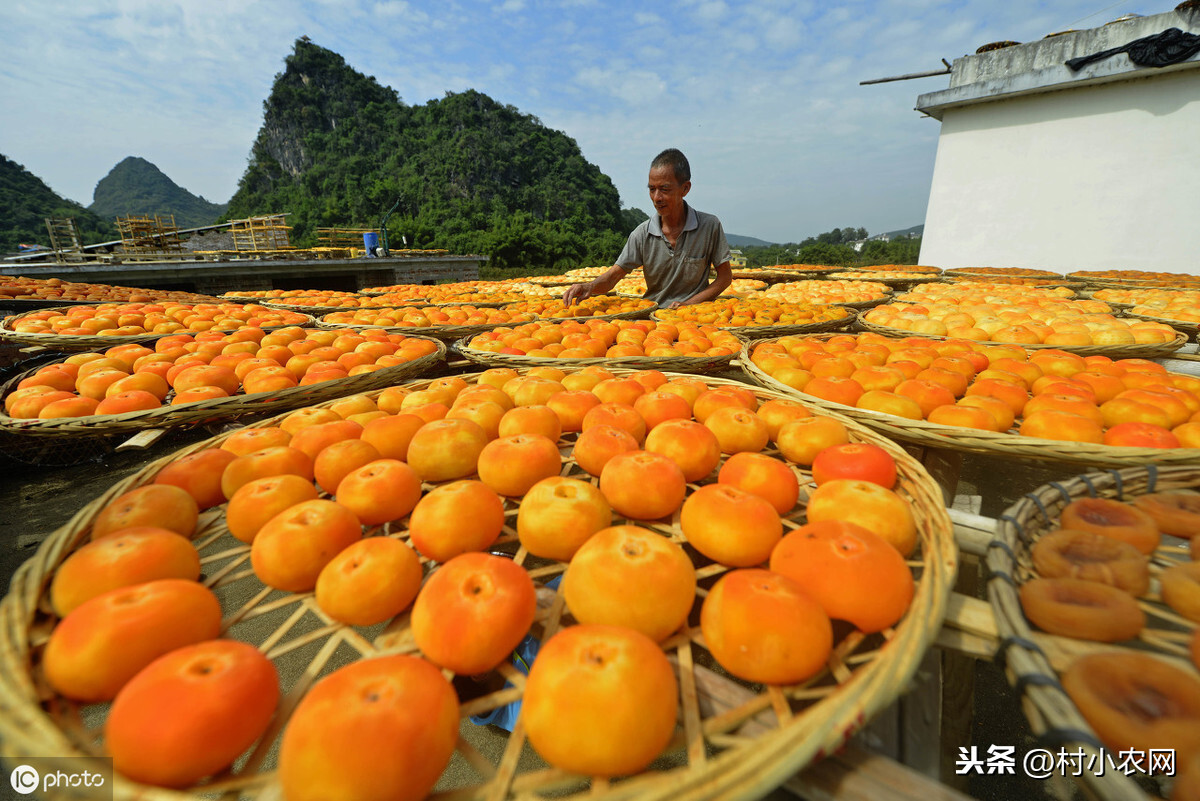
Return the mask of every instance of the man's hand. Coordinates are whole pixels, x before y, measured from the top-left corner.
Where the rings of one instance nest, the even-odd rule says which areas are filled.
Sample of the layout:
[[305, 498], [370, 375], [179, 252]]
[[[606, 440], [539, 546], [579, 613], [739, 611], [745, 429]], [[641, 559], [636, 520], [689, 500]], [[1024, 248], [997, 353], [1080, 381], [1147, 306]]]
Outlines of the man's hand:
[[593, 292], [592, 282], [587, 282], [571, 285], [564, 293], [562, 298], [565, 305], [569, 306], [576, 302], [583, 300], [591, 296]]

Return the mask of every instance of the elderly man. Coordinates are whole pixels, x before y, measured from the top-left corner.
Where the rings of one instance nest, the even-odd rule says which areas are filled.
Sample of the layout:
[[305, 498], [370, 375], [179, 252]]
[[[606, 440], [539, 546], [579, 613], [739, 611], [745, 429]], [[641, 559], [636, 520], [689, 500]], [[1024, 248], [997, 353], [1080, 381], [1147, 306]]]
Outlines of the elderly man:
[[[657, 213], [638, 226], [630, 235], [615, 265], [595, 280], [570, 286], [562, 298], [567, 303], [610, 291], [623, 276], [639, 266], [643, 267], [647, 288], [646, 297], [664, 307], [676, 307], [714, 299], [729, 286], [732, 279], [730, 263], [731, 253], [719, 219], [714, 215], [696, 211], [684, 199], [690, 190], [690, 167], [684, 154], [676, 149], [668, 149], [657, 155], [650, 165], [648, 187], [651, 200]], [[715, 265], [717, 277], [709, 283], [709, 271]]]

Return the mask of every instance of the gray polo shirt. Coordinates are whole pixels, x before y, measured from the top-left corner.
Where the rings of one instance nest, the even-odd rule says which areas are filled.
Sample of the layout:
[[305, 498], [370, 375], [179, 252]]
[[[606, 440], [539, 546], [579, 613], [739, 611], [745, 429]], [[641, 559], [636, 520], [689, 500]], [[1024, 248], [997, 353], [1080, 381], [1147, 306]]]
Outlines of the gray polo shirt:
[[689, 298], [709, 285], [709, 268], [730, 261], [731, 253], [719, 219], [714, 215], [696, 211], [688, 204], [685, 226], [674, 247], [670, 247], [662, 233], [660, 217], [656, 213], [632, 231], [615, 265], [628, 272], [640, 266], [644, 269], [647, 291], [644, 296], [662, 306]]

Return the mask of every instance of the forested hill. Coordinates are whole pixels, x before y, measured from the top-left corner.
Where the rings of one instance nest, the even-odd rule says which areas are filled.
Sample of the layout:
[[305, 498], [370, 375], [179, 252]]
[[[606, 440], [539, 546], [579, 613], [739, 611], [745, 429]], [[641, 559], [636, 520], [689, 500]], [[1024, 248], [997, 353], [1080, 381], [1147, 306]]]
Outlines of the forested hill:
[[575, 267], [610, 263], [618, 255], [626, 234], [618, 192], [608, 177], [584, 158], [573, 138], [546, 127], [534, 117], [471, 89], [420, 105], [406, 105], [393, 90], [349, 67], [341, 56], [301, 38], [264, 103], [264, 121], [251, 150], [250, 164], [229, 206], [228, 217], [287, 212], [295, 243], [312, 244], [319, 226], [374, 226], [398, 202], [388, 224], [390, 244], [397, 249], [405, 236], [409, 246], [490, 255], [493, 267], [526, 269]]
[[228, 204], [211, 203], [176, 184], [156, 166], [143, 158], [131, 156], [121, 161], [97, 184], [89, 211], [111, 220], [123, 215], [173, 215], [175, 223], [180, 228], [196, 227], [214, 223], [224, 212]]
[[44, 220], [48, 217], [74, 217], [85, 244], [116, 239], [117, 233], [112, 222], [102, 219], [86, 210], [79, 204], [59, 196], [40, 179], [12, 160], [0, 154], [0, 253], [16, 252], [19, 244], [39, 244], [49, 247], [50, 243]]

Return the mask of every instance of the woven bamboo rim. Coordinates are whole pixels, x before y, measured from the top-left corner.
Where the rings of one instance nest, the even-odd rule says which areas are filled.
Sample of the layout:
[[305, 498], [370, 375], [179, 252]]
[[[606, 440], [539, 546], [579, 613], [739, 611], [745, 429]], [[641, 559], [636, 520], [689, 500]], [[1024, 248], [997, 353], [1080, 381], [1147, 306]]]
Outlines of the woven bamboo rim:
[[777, 270], [781, 273], [793, 278], [797, 277], [825, 275], [832, 272], [836, 272], [847, 268], [832, 266], [824, 266], [812, 267], [801, 270], [795, 270], [776, 265]]
[[[241, 394], [119, 414], [47, 419], [12, 418], [0, 411], [0, 431], [23, 436], [55, 437], [130, 433], [150, 428], [166, 428], [229, 421], [248, 415], [258, 415], [292, 409], [392, 385], [418, 376], [445, 359], [447, 349], [444, 343], [428, 337], [405, 335], [432, 342], [438, 347], [435, 352], [401, 364], [358, 375], [268, 392]], [[11, 379], [0, 390], [0, 396], [7, 396], [20, 380], [45, 365], [40, 366]]]
[[[858, 311], [872, 308], [879, 305], [889, 302], [894, 298], [889, 290], [889, 293], [876, 298], [872, 298], [867, 300], [851, 302], [837, 302], [835, 305], [842, 308]], [[768, 297], [773, 298], [777, 298], [776, 294], [772, 293], [768, 290], [764, 290], [763, 294]]]
[[407, 303], [391, 303], [378, 306], [353, 306], [349, 307], [343, 306], [317, 306], [311, 305], [307, 306], [264, 301], [259, 304], [272, 309], [287, 311], [292, 311], [310, 315], [315, 319], [326, 314], [337, 312], [355, 311], [363, 309], [378, 309], [398, 307], [408, 305]]
[[565, 276], [534, 276], [526, 279], [526, 282], [542, 286], [568, 286], [572, 284], [585, 282], [591, 279], [581, 278], [572, 278]]
[[[19, 315], [0, 319], [0, 341], [29, 346], [41, 346], [51, 350], [70, 352], [105, 350], [116, 345], [136, 343], [147, 343], [169, 336], [185, 333], [195, 333], [187, 331], [178, 331], [162, 333], [149, 333], [127, 336], [69, 335], [38, 333], [22, 333], [11, 330], [10, 323], [18, 319]], [[317, 323], [312, 316], [305, 314], [305, 320], [277, 326], [263, 326], [261, 330], [268, 332], [294, 326], [313, 326]], [[211, 329], [224, 331], [225, 329]]]
[[1035, 279], [1062, 280], [1066, 278], [1065, 274], [1046, 271], [1033, 271], [1026, 273], [1000, 272], [989, 272], [977, 270], [956, 268], [943, 271], [946, 277], [961, 276], [970, 276], [974, 278], [1030, 278]]
[[[390, 333], [411, 334], [418, 331], [420, 336], [433, 337], [445, 342], [453, 342], [460, 339], [491, 331], [499, 325], [509, 325], [508, 323], [468, 325], [438, 325], [417, 327], [411, 326], [386, 326], [371, 324], [356, 324], [327, 322], [322, 319], [316, 323], [319, 328], [336, 330], [351, 329], [380, 329]], [[525, 321], [512, 323], [512, 325], [523, 325], [529, 322], [534, 322], [541, 319], [534, 315], [534, 319]]]
[[[1101, 289], [1105, 288], [1130, 290], [1137, 289], [1169, 290], [1184, 291], [1189, 290], [1193, 291], [1200, 290], [1200, 283], [1189, 283], [1176, 286], [1164, 286], [1156, 281], [1121, 281], [1113, 279], [1098, 279], [1094, 280], [1086, 280], [1088, 288]], [[1180, 275], [1182, 277], [1193, 277]]]
[[[651, 770], [617, 782], [573, 776], [556, 769], [520, 769], [524, 727], [519, 720], [497, 767], [460, 737], [457, 750], [481, 776], [481, 783], [454, 791], [462, 799], [509, 799], [546, 791], [587, 798], [683, 800], [761, 797], [819, 756], [835, 750], [908, 687], [921, 660], [940, 628], [957, 571], [957, 549], [939, 487], [903, 449], [844, 418], [851, 441], [875, 443], [893, 455], [898, 469], [897, 491], [910, 501], [917, 522], [919, 549], [910, 560], [917, 586], [908, 612], [896, 626], [869, 637], [855, 631], [838, 641], [825, 671], [804, 684], [784, 687], [739, 683], [696, 664], [703, 641], [698, 627], [682, 630], [662, 644], [679, 671], [682, 725], [665, 754], [678, 766], [665, 768], [661, 757]], [[304, 673], [295, 687], [283, 687], [278, 717], [236, 775], [223, 775], [193, 793], [231, 792], [248, 799], [278, 798], [279, 786], [264, 766], [289, 713], [316, 678], [331, 669], [335, 651], [369, 657], [381, 653], [415, 653], [406, 613], [392, 621], [372, 643], [361, 631], [337, 624], [321, 612], [311, 593], [295, 595], [264, 589], [249, 567], [249, 547], [228, 536], [220, 506], [202, 515], [196, 539], [207, 583], [227, 608], [224, 628], [256, 644], [273, 659], [296, 658]], [[178, 457], [221, 444], [229, 433], [182, 449], [114, 485], [52, 534], [13, 577], [8, 594], [0, 605], [0, 740], [10, 758], [51, 754], [68, 770], [70, 757], [99, 754], [100, 726], [92, 714], [85, 723], [79, 706], [52, 695], [35, 665], [53, 621], [46, 598], [51, 574], [71, 552], [87, 541], [90, 527], [101, 509], [120, 494], [150, 482], [160, 469]], [[494, 549], [511, 552], [539, 584], [561, 573], [567, 564], [530, 558], [515, 535], [516, 505], [506, 500], [506, 527]], [[461, 716], [480, 714], [520, 699], [525, 676], [504, 664], [497, 670], [514, 686], [461, 705]], [[135, 784], [118, 775], [114, 780], [114, 798], [125, 801], [181, 801], [198, 795]], [[564, 604], [560, 588], [548, 608], [540, 608], [534, 631], [547, 638], [563, 624]], [[668, 520], [640, 524], [682, 543], [678, 511]], [[574, 434], [559, 441], [566, 458], [562, 475], [592, 480], [569, 459]], [[401, 521], [367, 532], [402, 538], [407, 524]], [[706, 584], [726, 569], [703, 562], [699, 575]], [[234, 610], [227, 598], [237, 588], [253, 597]], [[784, 520], [788, 531], [803, 523], [800, 507]], [[761, 400], [785, 397], [765, 389], [753, 389]], [[800, 473], [803, 501], [811, 487], [809, 474]], [[708, 378], [709, 386], [746, 384]], [[252, 426], [277, 425], [281, 416]]]
[[[1083, 356], [1102, 355], [1117, 358], [1141, 358], [1150, 359], [1168, 357], [1187, 343], [1187, 337], [1182, 333], [1177, 332], [1175, 339], [1169, 343], [1136, 344], [1105, 346], [1068, 346], [1022, 343], [1021, 347], [1032, 350], [1045, 349], [1057, 349]], [[947, 336], [929, 335], [871, 323], [863, 319], [864, 312], [858, 315], [857, 325], [865, 330], [893, 337], [905, 337], [914, 336], [927, 339], [946, 340]], [[995, 342], [990, 344], [1008, 344]]]
[[18, 297], [2, 297], [0, 301], [0, 308], [6, 308], [25, 311], [40, 310], [62, 306], [96, 305], [113, 301], [95, 300], [81, 300], [56, 298], [52, 299], [40, 298], [27, 299]]
[[1088, 300], [1097, 300], [1108, 305], [1115, 310], [1123, 311], [1131, 308], [1136, 304], [1097, 298], [1095, 296], [1096, 288], [1090, 288], [1076, 293], [1077, 298]]
[[[853, 311], [847, 309], [847, 316], [819, 323], [784, 325], [760, 326], [717, 326], [721, 330], [737, 334], [741, 339], [754, 340], [763, 338], [824, 332], [840, 330], [853, 322], [855, 318]], [[651, 319], [660, 322], [671, 322], [661, 320], [656, 314], [652, 314]]]
[[[1154, 492], [1200, 488], [1200, 468], [1193, 466], [1158, 467], [1151, 465], [1115, 471], [1090, 473], [1069, 480], [1041, 486], [1011, 506], [1000, 516], [995, 539], [987, 550], [987, 565], [994, 580], [988, 581], [988, 593], [1001, 643], [1006, 643], [1004, 657], [1008, 679], [1023, 697], [1023, 708], [1035, 733], [1072, 752], [1081, 747], [1090, 754], [1100, 754], [1101, 746], [1096, 735], [1058, 682], [1058, 675], [1078, 657], [1089, 653], [1133, 651], [1131, 644], [1103, 644], [1047, 634], [1032, 629], [1024, 616], [1018, 594], [1018, 584], [1036, 576], [1028, 549], [1042, 535], [1058, 527], [1056, 521], [1063, 508], [1074, 499], [1099, 496], [1123, 501]], [[1187, 654], [1187, 640], [1196, 626], [1164, 606], [1152, 585], [1152, 592], [1138, 601], [1148, 621], [1135, 645], [1138, 651], [1155, 655], [1182, 669], [1196, 672]], [[1114, 801], [1152, 798], [1131, 779], [1119, 770], [1083, 771], [1078, 777], [1090, 798]], [[1190, 560], [1188, 542], [1165, 536], [1162, 544], [1151, 557], [1151, 577], [1156, 578], [1166, 566]]]
[[[586, 322], [593, 321], [601, 321], [625, 319], [643, 319], [652, 318], [654, 312], [659, 308], [655, 302], [649, 306], [631, 311], [611, 314], [574, 317], [557, 317], [545, 315], [535, 312], [541, 321], [546, 322], [560, 323], [570, 321]], [[500, 307], [507, 310], [515, 303], [501, 305]], [[528, 301], [519, 301], [523, 303]]]
[[805, 277], [801, 274], [779, 270], [765, 270], [761, 272], [751, 272], [735, 270], [732, 273], [732, 277], [736, 279], [740, 278], [744, 279], [761, 280], [769, 283], [782, 281], [801, 280]]
[[865, 278], [845, 279], [848, 280], [867, 280], [884, 284], [894, 287], [905, 287], [920, 284], [945, 282], [945, 278], [940, 275], [932, 275], [920, 277], [891, 277], [885, 274], [871, 273], [869, 278]]
[[[739, 352], [723, 356], [633, 357], [607, 357], [562, 359], [550, 357], [538, 357], [482, 351], [469, 347], [470, 335], [457, 340], [452, 347], [454, 351], [473, 363], [489, 366], [505, 366], [519, 368], [551, 366], [563, 369], [579, 369], [590, 366], [610, 368], [617, 367], [687, 373], [705, 373], [727, 369], [739, 356]], [[745, 341], [738, 336], [739, 342]]]
[[814, 406], [844, 415], [887, 437], [930, 447], [1018, 459], [1025, 459], [1100, 467], [1142, 466], [1153, 463], [1165, 465], [1194, 464], [1200, 461], [1200, 449], [1181, 448], [1169, 449], [1123, 447], [1080, 442], [1051, 440], [1025, 436], [1015, 433], [1001, 433], [951, 426], [906, 418], [828, 401], [792, 388], [776, 380], [750, 360], [752, 347], [772, 340], [748, 342], [743, 348], [739, 362], [743, 371], [759, 385], [788, 394]]
[[1135, 313], [1132, 311], [1133, 305], [1128, 305], [1124, 311], [1122, 316], [1145, 321], [1162, 323], [1170, 326], [1174, 328], [1178, 331], [1193, 337], [1200, 333], [1200, 323], [1179, 320], [1167, 317], [1157, 316]]

